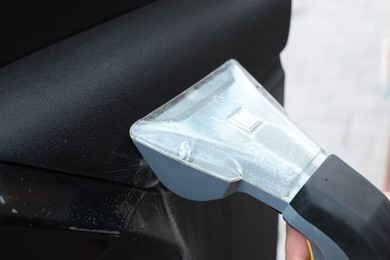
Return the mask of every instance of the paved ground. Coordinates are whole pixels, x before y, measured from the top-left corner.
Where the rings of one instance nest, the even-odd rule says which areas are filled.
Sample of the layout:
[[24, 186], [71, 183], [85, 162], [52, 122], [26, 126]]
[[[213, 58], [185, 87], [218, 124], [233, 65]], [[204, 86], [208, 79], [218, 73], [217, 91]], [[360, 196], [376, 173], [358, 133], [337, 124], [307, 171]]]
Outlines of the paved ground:
[[[390, 0], [332, 0], [326, 1], [294, 0], [289, 44], [282, 55], [282, 59], [286, 73], [286, 91], [285, 106], [291, 118], [329, 153], [335, 153], [353, 167], [363, 174], [379, 188], [384, 189], [389, 154], [390, 116]], [[285, 259], [281, 249], [278, 259]], [[282, 241], [284, 235], [281, 231]]]

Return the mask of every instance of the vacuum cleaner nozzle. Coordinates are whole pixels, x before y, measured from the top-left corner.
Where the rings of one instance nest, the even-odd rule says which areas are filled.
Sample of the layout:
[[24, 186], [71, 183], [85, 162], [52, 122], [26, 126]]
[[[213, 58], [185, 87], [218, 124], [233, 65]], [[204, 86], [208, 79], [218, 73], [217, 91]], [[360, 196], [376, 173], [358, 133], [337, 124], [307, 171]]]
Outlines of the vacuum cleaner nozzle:
[[244, 192], [254, 197], [282, 213], [284, 219], [294, 228], [304, 234], [311, 243], [315, 259], [390, 259], [390, 202], [377, 188], [335, 155], [328, 155], [296, 126], [288, 117], [283, 109], [258, 82], [254, 79], [235, 61], [231, 60], [226, 63], [189, 89], [134, 124], [129, 131], [134, 142], [153, 170], [165, 186], [178, 195], [193, 200], [209, 200], [222, 198], [236, 192]]
[[195, 200], [208, 200], [222, 198], [236, 191], [246, 191], [245, 185], [255, 186], [274, 197], [268, 204], [277, 209], [282, 205], [287, 205], [312, 174], [327, 157], [324, 151], [300, 130], [287, 116], [285, 111], [277, 102], [237, 61], [230, 60], [198, 83], [134, 124], [131, 128], [130, 133], [132, 139], [161, 181], [167, 188], [184, 197]]

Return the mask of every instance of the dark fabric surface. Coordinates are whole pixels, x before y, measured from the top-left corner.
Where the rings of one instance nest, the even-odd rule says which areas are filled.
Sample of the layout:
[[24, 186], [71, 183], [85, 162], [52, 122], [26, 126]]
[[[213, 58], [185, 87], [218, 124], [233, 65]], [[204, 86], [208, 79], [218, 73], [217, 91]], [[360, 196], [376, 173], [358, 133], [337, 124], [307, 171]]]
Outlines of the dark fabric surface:
[[108, 0], [38, 0], [34, 1], [24, 0], [1, 0], [0, 7], [0, 66], [2, 66], [49, 45], [55, 42], [70, 36], [97, 24], [146, 4], [154, 0], [116, 0], [112, 1]]
[[275, 259], [277, 231], [277, 212], [248, 195], [237, 193], [222, 200], [198, 202], [181, 198], [158, 185], [150, 189], [141, 189], [115, 182], [81, 176], [72, 175], [0, 162], [0, 174], [1, 196], [7, 202], [0, 205], [0, 240], [1, 246], [0, 259], [79, 260], [92, 259], [127, 260], [131, 259], [174, 260], [178, 259], [209, 260]]
[[235, 58], [269, 89], [284, 77], [279, 62], [279, 54], [286, 42], [289, 24], [290, 2], [283, 0], [218, 0], [212, 1], [168, 0], [155, 2], [44, 49], [0, 69], [0, 161], [13, 162], [71, 173], [121, 181], [140, 186], [150, 186], [156, 182], [151, 174], [145, 174], [145, 168], [129, 138], [128, 130], [133, 122], [150, 112], [199, 80], [230, 58]]
[[[52, 213], [50, 201], [57, 201], [60, 197], [45, 190], [69, 192], [69, 197], [78, 196], [90, 215], [83, 215], [82, 221], [95, 218], [104, 219], [99, 211], [129, 214], [126, 220], [127, 231], [121, 234], [120, 242], [110, 245], [100, 258], [105, 259], [151, 258], [162, 259], [184, 258], [189, 255], [195, 259], [275, 259], [277, 213], [249, 196], [237, 194], [223, 200], [199, 203], [182, 199], [158, 185], [143, 190], [141, 198], [132, 190], [124, 199], [139, 201], [135, 210], [127, 203], [117, 203], [108, 197], [109, 204], [90, 204], [84, 193], [78, 193], [68, 187], [83, 188], [79, 179], [85, 179], [92, 187], [91, 201], [96, 201], [103, 194], [97, 178], [114, 180], [111, 184], [133, 190], [140, 190], [130, 185], [121, 185], [119, 181], [142, 187], [154, 186], [156, 179], [141, 160], [129, 137], [128, 131], [132, 123], [190, 86], [230, 58], [236, 58], [266, 87], [282, 99], [283, 89], [283, 73], [279, 60], [279, 54], [287, 40], [291, 2], [279, 0], [160, 0], [50, 46], [0, 69], [0, 161], [30, 165], [62, 172], [64, 177], [72, 179], [57, 187], [45, 177], [36, 184], [43, 189], [39, 194]], [[41, 221], [46, 228], [39, 227], [18, 208], [20, 214], [11, 216], [16, 223], [26, 223], [26, 228], [17, 232], [22, 239], [20, 252], [28, 252], [28, 247], [38, 254], [52, 250], [59, 259], [68, 257], [57, 253], [75, 246], [68, 237], [78, 235], [64, 229], [63, 222], [56, 227], [45, 221]], [[39, 172], [23, 172], [20, 178], [3, 171], [14, 179], [16, 187], [37, 191], [37, 187], [26, 185], [25, 181], [41, 176]], [[26, 205], [16, 189], [9, 189], [11, 197], [36, 215], [30, 203]], [[2, 223], [8, 231], [3, 235], [3, 239], [18, 238], [6, 234], [15, 230]], [[92, 234], [102, 226], [92, 227], [90, 235], [100, 239], [105, 238], [100, 234]], [[61, 203], [65, 215], [73, 209], [66, 204]], [[47, 172], [58, 183], [57, 173]], [[25, 196], [40, 204], [40, 198]], [[23, 40], [18, 43], [22, 46], [29, 40]], [[73, 217], [74, 225], [81, 219]], [[1, 185], [11, 185], [7, 179]], [[52, 242], [47, 249], [47, 239]]]

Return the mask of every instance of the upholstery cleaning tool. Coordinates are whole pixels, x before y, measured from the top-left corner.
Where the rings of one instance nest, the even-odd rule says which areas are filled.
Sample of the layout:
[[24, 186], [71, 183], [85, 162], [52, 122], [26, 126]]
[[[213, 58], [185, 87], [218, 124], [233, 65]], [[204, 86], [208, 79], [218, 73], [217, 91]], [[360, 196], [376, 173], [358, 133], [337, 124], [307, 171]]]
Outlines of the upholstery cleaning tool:
[[131, 138], [152, 169], [164, 185], [173, 192], [185, 198], [200, 201], [220, 199], [237, 192], [247, 193], [281, 213], [286, 222], [305, 236], [311, 243], [315, 260], [326, 259], [390, 259], [390, 203], [384, 194], [363, 177], [335, 155], [329, 155], [300, 130], [288, 117], [285, 111], [269, 93], [236, 61], [230, 60], [198, 83], [134, 124], [130, 130]]

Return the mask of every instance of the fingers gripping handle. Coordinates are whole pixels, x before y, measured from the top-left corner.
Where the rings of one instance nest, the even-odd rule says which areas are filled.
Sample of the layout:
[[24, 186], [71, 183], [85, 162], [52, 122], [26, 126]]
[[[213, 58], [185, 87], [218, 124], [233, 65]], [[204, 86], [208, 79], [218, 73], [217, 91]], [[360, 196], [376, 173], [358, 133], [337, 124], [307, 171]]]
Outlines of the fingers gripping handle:
[[349, 259], [346, 254], [342, 251], [340, 247], [325, 234], [317, 228], [312, 224], [299, 215], [297, 211], [289, 205], [282, 213], [284, 220], [292, 227], [298, 231], [306, 237], [310, 243], [311, 248], [314, 260], [319, 260], [336, 259], [340, 260]]

